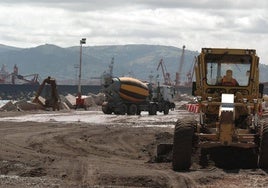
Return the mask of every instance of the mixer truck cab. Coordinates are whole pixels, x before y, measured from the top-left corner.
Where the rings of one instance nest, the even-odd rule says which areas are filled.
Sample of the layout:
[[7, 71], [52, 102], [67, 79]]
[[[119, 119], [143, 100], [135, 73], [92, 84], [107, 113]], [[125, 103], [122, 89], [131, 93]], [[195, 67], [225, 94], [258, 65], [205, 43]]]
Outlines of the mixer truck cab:
[[[167, 85], [160, 85], [158, 86], [154, 89], [153, 96], [154, 99], [158, 98], [160, 100], [169, 101], [167, 102], [174, 103], [174, 99], [175, 95], [176, 92], [175, 87]], [[175, 109], [175, 106], [174, 107]]]
[[157, 88], [152, 87], [152, 85], [146, 83], [134, 78], [128, 77], [119, 77], [117, 78], [111, 78], [104, 81], [103, 87], [103, 91], [106, 97], [106, 99], [102, 106], [102, 111], [106, 114], [118, 114], [122, 115], [126, 114], [131, 115], [140, 115], [141, 111], [147, 111], [151, 115], [156, 115], [158, 111], [168, 115], [170, 109], [174, 109], [175, 105], [173, 101], [174, 94], [170, 86], [157, 86]]

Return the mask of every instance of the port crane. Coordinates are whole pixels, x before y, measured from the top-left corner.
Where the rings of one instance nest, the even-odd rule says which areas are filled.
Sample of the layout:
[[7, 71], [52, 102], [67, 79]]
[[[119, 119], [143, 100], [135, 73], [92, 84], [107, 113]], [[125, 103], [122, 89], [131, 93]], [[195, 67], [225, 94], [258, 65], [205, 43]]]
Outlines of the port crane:
[[113, 75], [113, 70], [114, 62], [114, 58], [113, 56], [110, 64], [109, 67], [109, 73], [112, 77]]
[[179, 69], [177, 73], [176, 72], [175, 86], [177, 87], [181, 85], [181, 80], [182, 70], [184, 62], [185, 54], [185, 50], [186, 46], [184, 45], [183, 44], [182, 52], [180, 60]]
[[164, 80], [164, 84], [167, 85], [172, 85], [170, 77], [170, 73], [168, 73], [165, 65], [163, 59], [161, 59], [158, 65], [157, 70], [158, 71], [161, 66], [161, 68]]
[[192, 64], [186, 75], [187, 80], [185, 84], [185, 86], [190, 87], [192, 86], [192, 84], [194, 72], [195, 63], [197, 62], [197, 58], [195, 57], [193, 60]]
[[39, 76], [38, 74], [20, 75], [18, 69], [17, 65], [15, 63], [12, 73], [8, 73], [5, 69], [6, 69], [5, 65], [2, 65], [2, 67], [0, 71], [0, 83], [3, 84], [20, 84], [35, 85], [39, 85]]

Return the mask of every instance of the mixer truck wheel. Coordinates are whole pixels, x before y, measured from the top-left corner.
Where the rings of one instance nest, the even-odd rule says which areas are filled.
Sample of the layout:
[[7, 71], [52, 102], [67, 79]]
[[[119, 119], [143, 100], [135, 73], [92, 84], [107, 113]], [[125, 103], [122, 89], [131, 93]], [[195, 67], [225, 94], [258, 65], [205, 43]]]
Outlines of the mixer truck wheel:
[[121, 105], [120, 109], [120, 113], [121, 115], [125, 115], [127, 112], [127, 106], [128, 105], [124, 104], [122, 105]]
[[164, 105], [164, 110], [163, 111], [166, 116], [169, 112], [169, 105], [167, 104]]
[[260, 150], [259, 163], [259, 167], [263, 169], [268, 169], [268, 125], [265, 125], [263, 129], [261, 141], [260, 146]]
[[131, 104], [128, 109], [127, 115], [128, 114], [129, 115], [133, 115], [137, 114], [137, 105], [133, 104]]
[[190, 168], [191, 164], [192, 147], [193, 143], [194, 129], [194, 125], [191, 123], [194, 122], [187, 119], [179, 119], [176, 124], [174, 132], [173, 152], [173, 156], [172, 163], [173, 170], [178, 171], [188, 170]]
[[141, 114], [141, 110], [139, 109], [137, 109], [137, 113], [135, 114], [140, 115]]
[[156, 115], [157, 113], [157, 106], [155, 104], [151, 104], [153, 105], [150, 105], [149, 110], [149, 115]]
[[107, 102], [104, 102], [102, 105], [102, 110], [104, 114], [111, 114], [112, 113], [112, 109], [110, 109]]
[[122, 104], [120, 105], [116, 108], [114, 109], [114, 113], [117, 115], [125, 115], [127, 112], [127, 105], [126, 104]]

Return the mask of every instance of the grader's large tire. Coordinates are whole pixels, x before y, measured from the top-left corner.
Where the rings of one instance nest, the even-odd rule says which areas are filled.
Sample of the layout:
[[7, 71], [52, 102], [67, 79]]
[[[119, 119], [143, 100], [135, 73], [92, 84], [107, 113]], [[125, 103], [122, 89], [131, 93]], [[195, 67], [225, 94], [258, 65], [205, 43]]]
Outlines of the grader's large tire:
[[268, 125], [265, 125], [263, 129], [261, 140], [260, 147], [259, 166], [260, 168], [264, 169], [268, 169]]
[[173, 152], [172, 166], [174, 171], [182, 171], [190, 169], [191, 163], [192, 150], [194, 131], [194, 121], [190, 119], [179, 119], [176, 124], [174, 132]]

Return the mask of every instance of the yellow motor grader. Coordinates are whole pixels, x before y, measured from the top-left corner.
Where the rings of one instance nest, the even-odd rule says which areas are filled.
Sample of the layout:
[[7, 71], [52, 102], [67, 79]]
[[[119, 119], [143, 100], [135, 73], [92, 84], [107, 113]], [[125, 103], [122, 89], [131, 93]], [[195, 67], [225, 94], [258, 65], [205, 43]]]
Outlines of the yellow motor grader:
[[[196, 80], [193, 84], [193, 95], [196, 97], [197, 105], [199, 109], [198, 115], [190, 120], [186, 118], [177, 120], [174, 132], [172, 165], [173, 169], [177, 171], [190, 169], [191, 165], [191, 156], [198, 147], [201, 151], [200, 164], [205, 166], [208, 161], [208, 151], [213, 150], [219, 152], [227, 148], [241, 149], [236, 156], [235, 154], [232, 160], [239, 162], [243, 159], [244, 151], [250, 151], [253, 153], [250, 157], [256, 167], [264, 168], [268, 168], [268, 126], [260, 119], [262, 111], [261, 106], [262, 106], [263, 84], [259, 84], [259, 59], [254, 49], [234, 49], [212, 48], [203, 48], [200, 54], [197, 58], [195, 66], [195, 72]], [[226, 155], [221, 157], [231, 157]]]

